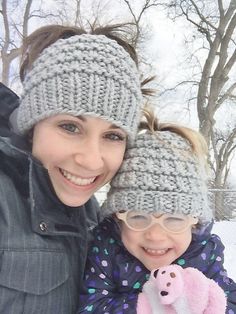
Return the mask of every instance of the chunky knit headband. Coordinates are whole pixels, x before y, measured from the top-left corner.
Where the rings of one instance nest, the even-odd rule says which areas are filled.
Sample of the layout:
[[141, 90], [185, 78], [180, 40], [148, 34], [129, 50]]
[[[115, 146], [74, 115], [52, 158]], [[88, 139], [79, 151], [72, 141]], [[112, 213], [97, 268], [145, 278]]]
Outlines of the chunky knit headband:
[[43, 119], [56, 114], [70, 114], [76, 116], [86, 114], [104, 118], [122, 128], [131, 136], [135, 136], [139, 119], [140, 109], [142, 98], [138, 72], [135, 64], [128, 53], [114, 40], [112, 40], [103, 35], [96, 35], [82, 34], [59, 40], [44, 50], [36, 61], [34, 62], [32, 70], [27, 74], [24, 83], [24, 91], [20, 104], [18, 113], [17, 122], [19, 133], [25, 133], [30, 129], [38, 122]]
[[122, 166], [111, 182], [111, 188], [101, 210], [102, 215], [106, 216], [121, 210], [133, 210], [149, 212], [171, 213], [175, 213], [191, 215], [199, 218], [200, 222], [204, 223], [212, 220], [212, 213], [209, 207], [208, 202], [205, 170], [191, 150], [190, 143], [179, 135], [175, 133], [167, 131], [159, 131], [154, 134], [148, 132], [144, 134], [139, 134], [135, 142], [129, 143]]

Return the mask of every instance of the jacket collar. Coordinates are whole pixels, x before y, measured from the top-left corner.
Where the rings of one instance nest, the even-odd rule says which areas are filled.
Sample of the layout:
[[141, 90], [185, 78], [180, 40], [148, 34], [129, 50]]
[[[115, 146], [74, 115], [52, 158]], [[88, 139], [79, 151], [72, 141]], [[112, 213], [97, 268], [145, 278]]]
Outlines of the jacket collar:
[[11, 127], [10, 119], [9, 121], [11, 115], [19, 105], [19, 97], [11, 90], [4, 85], [4, 84], [0, 83], [0, 135], [3, 136], [10, 136], [12, 132], [14, 126], [12, 125]]
[[12, 144], [12, 139], [8, 138], [1, 138], [0, 145], [0, 150], [4, 150], [5, 161], [7, 168], [6, 170], [9, 176], [13, 178], [17, 189], [21, 196], [22, 197], [28, 199], [30, 210], [32, 227], [35, 232], [41, 235], [63, 235], [80, 236], [83, 230], [86, 232], [87, 227], [85, 205], [75, 208], [69, 207], [63, 204], [57, 197], [54, 191], [47, 171], [39, 161], [33, 157], [31, 153], [20, 149]]
[[61, 203], [55, 194], [49, 178], [47, 170], [36, 160], [32, 157], [29, 161], [30, 162], [29, 169], [29, 193], [31, 208], [31, 221], [33, 229], [35, 232], [41, 235], [63, 235], [80, 236], [82, 229], [87, 229], [86, 222], [85, 224], [86, 219], [85, 206], [81, 206], [76, 208], [69, 207]]
[[4, 119], [8, 120], [10, 115], [19, 105], [19, 97], [11, 90], [6, 86], [0, 82], [0, 97], [1, 101], [0, 112], [0, 117], [4, 118]]
[[18, 183], [17, 186], [22, 197], [28, 198], [31, 212], [31, 221], [33, 230], [41, 235], [69, 235], [78, 237], [82, 234], [85, 236], [83, 232], [87, 230], [85, 205], [78, 208], [71, 208], [62, 204], [56, 196], [50, 181], [47, 171], [32, 155], [27, 140], [23, 137], [15, 133], [16, 125], [16, 111], [19, 104], [19, 97], [2, 83], [0, 83], [0, 134], [1, 138], [0, 145], [0, 150], [4, 150], [4, 154], [9, 160], [11, 167], [8, 171]]

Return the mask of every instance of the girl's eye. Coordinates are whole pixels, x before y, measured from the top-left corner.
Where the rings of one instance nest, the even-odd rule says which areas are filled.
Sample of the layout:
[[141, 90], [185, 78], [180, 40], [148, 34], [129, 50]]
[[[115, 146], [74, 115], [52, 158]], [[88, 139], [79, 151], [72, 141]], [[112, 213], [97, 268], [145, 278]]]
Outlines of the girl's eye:
[[174, 218], [166, 218], [164, 221], [169, 224], [171, 224], [178, 223], [176, 224], [180, 223], [184, 223], [186, 221], [184, 219], [175, 217], [176, 218], [172, 217]]
[[147, 220], [147, 217], [143, 215], [136, 215], [131, 217], [128, 219], [137, 220]]
[[176, 218], [168, 218], [164, 220], [164, 224], [167, 226], [172, 229], [177, 230], [180, 228], [184, 227], [186, 225], [186, 221], [185, 219], [174, 217]]
[[73, 123], [62, 123], [64, 124], [60, 124], [59, 127], [70, 133], [79, 133], [79, 129], [77, 125]]
[[117, 132], [117, 133], [115, 132], [111, 132], [113, 133], [109, 133], [105, 135], [106, 138], [112, 141], [124, 141], [126, 140], [126, 136], [122, 134]]

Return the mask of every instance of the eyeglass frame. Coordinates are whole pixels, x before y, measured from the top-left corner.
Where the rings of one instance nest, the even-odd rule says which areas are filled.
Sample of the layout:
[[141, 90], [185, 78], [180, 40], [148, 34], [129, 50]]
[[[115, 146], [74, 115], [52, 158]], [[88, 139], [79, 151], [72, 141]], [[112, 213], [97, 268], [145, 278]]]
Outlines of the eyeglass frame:
[[[154, 213], [148, 213], [136, 211], [132, 210], [133, 211], [120, 211], [116, 213], [116, 217], [120, 220], [124, 222], [128, 228], [134, 231], [139, 232], [144, 231], [148, 229], [152, 226], [156, 224], [158, 224], [166, 231], [175, 234], [179, 234], [184, 232], [191, 226], [193, 226], [197, 224], [199, 220], [197, 217], [195, 217], [188, 215], [181, 215], [175, 214], [177, 215], [172, 214], [164, 213], [157, 217], [154, 216]], [[141, 214], [142, 215], [146, 215], [151, 217], [151, 221], [149, 225], [145, 228], [139, 229], [134, 228], [128, 224], [127, 219], [127, 215], [131, 212], [136, 212]], [[167, 217], [177, 217], [182, 216], [187, 218], [188, 219], [187, 224], [184, 228], [179, 231], [173, 231], [165, 227], [163, 220]]]

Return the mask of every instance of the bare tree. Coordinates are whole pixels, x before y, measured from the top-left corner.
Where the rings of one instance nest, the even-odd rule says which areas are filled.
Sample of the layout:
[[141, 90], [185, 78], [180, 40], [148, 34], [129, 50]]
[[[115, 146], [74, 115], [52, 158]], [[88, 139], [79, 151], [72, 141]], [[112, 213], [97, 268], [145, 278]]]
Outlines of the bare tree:
[[143, 40], [144, 36], [142, 26], [142, 21], [145, 15], [150, 9], [161, 5], [160, 1], [154, 0], [143, 0], [138, 10], [137, 9], [137, 5], [133, 2], [135, 1], [122, 0], [127, 6], [130, 13], [132, 17], [133, 23], [135, 24], [136, 30], [136, 35], [134, 38], [133, 44], [136, 48], [139, 41]]
[[[0, 41], [1, 63], [2, 63], [1, 70], [1, 80], [5, 85], [9, 86], [14, 78], [14, 74], [12, 68], [13, 63], [20, 55], [22, 39], [28, 35], [30, 26], [32, 27], [33, 21], [38, 22], [39, 25], [48, 23], [51, 21], [56, 20], [58, 21], [61, 15], [60, 9], [56, 10], [51, 9], [51, 11], [44, 8], [45, 4], [43, 1], [38, 1], [37, 6], [35, 6], [33, 0], [28, 0], [24, 1], [18, 0], [11, 2], [6, 0], [2, 0], [1, 3], [1, 12], [0, 10], [3, 25], [2, 30], [0, 34]], [[18, 73], [16, 76], [18, 77]]]
[[213, 169], [215, 175], [214, 178], [214, 186], [218, 188], [225, 188], [227, 184], [227, 179], [230, 168], [230, 163], [234, 153], [236, 149], [236, 127], [233, 129], [228, 128], [226, 131], [220, 131], [218, 130], [212, 133], [212, 142], [211, 140], [214, 155], [213, 162], [211, 162], [211, 169]]
[[[215, 175], [214, 184], [216, 188], [224, 187], [229, 171], [229, 163], [236, 148], [235, 143], [235, 126], [228, 130], [228, 134], [223, 141], [218, 138], [219, 133], [216, 126], [216, 113], [221, 107], [227, 103], [233, 103], [236, 99], [236, 4], [235, 0], [229, 1], [228, 5], [222, 0], [175, 0], [167, 2], [168, 14], [173, 18], [185, 18], [188, 23], [192, 26], [193, 31], [191, 41], [192, 47], [197, 41], [201, 43], [201, 47], [204, 52], [205, 57], [198, 58], [199, 47], [192, 53], [191, 60], [194, 55], [201, 68], [198, 75], [198, 79], [186, 82], [195, 87], [198, 83], [195, 97], [197, 104], [197, 110], [199, 121], [199, 130], [204, 135], [209, 147], [213, 149], [213, 155], [214, 161], [211, 165]], [[185, 43], [189, 44], [188, 39]], [[197, 67], [195, 62], [193, 66]]]
[[[2, 8], [1, 13], [3, 21], [5, 34], [0, 38], [1, 42], [1, 50], [2, 72], [2, 82], [7, 85], [9, 84], [10, 68], [12, 61], [18, 57], [20, 53], [20, 49], [17, 45], [16, 41], [11, 34], [11, 28], [14, 27], [14, 29], [18, 31], [16, 22], [11, 23], [10, 18], [10, 14], [7, 9], [7, 0], [2, 0]], [[32, 4], [32, 0], [28, 0], [26, 4], [25, 9], [23, 20], [21, 36], [26, 36], [28, 32], [28, 25], [30, 14], [30, 9]], [[15, 4], [18, 5], [18, 3]]]

